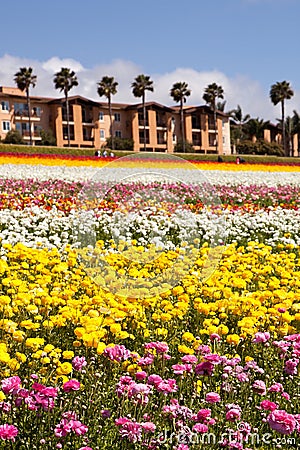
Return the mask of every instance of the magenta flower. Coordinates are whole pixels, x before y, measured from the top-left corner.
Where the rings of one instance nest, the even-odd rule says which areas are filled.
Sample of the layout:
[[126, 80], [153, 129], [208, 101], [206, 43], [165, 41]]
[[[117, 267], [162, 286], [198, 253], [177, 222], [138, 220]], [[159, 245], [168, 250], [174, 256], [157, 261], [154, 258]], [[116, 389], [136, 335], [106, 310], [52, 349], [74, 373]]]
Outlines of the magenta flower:
[[292, 433], [295, 429], [297, 424], [297, 422], [293, 415], [289, 414], [284, 410], [276, 410], [272, 412], [271, 412], [267, 418], [267, 421], [271, 429], [275, 430], [281, 434], [287, 435]]
[[88, 427], [81, 422], [77, 420], [70, 420], [70, 424], [72, 429], [75, 433], [75, 434], [79, 435], [83, 435], [88, 431]]
[[108, 357], [111, 361], [121, 362], [126, 360], [131, 356], [131, 352], [123, 345], [118, 345], [118, 344], [113, 347], [106, 347], [103, 353], [103, 355]]
[[211, 392], [207, 393], [205, 398], [206, 402], [211, 403], [216, 403], [220, 402], [221, 399], [219, 394], [214, 392]]
[[3, 380], [2, 379], [1, 385], [2, 383], [2, 389], [5, 394], [8, 394], [13, 392], [14, 391], [19, 389], [21, 385], [21, 380], [18, 376], [14, 376], [12, 377], [7, 378]]
[[64, 392], [77, 391], [80, 389], [80, 382], [74, 379], [72, 379], [62, 385]]
[[156, 429], [156, 425], [152, 422], [141, 422], [140, 424], [142, 428], [145, 432], [151, 432], [153, 433]]
[[194, 370], [197, 375], [211, 376], [213, 372], [214, 366], [211, 362], [206, 361], [197, 365]]
[[277, 409], [279, 405], [271, 401], [267, 400], [263, 400], [260, 404], [260, 407], [265, 410], [273, 411]]
[[266, 393], [266, 387], [265, 383], [261, 380], [257, 380], [252, 384], [252, 388], [254, 392], [261, 395], [265, 395]]
[[208, 430], [208, 426], [202, 423], [197, 423], [193, 426], [192, 430], [199, 433], [206, 433]]
[[73, 358], [72, 363], [73, 368], [77, 371], [81, 371], [83, 367], [85, 367], [87, 364], [87, 362], [84, 356], [82, 357], [77, 356]]
[[270, 333], [268, 332], [257, 332], [254, 337], [252, 341], [252, 342], [257, 343], [266, 343], [270, 338]]
[[15, 426], [7, 424], [2, 424], [4, 425], [0, 425], [0, 439], [5, 440], [10, 440], [15, 441], [15, 438], [18, 434], [18, 430]]

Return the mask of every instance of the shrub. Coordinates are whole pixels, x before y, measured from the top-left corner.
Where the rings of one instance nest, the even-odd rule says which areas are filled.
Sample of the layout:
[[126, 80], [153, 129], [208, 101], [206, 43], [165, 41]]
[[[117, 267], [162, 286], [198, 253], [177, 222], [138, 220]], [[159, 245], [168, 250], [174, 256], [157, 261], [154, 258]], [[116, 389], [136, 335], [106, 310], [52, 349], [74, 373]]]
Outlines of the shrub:
[[24, 142], [22, 136], [18, 130], [12, 130], [8, 131], [4, 140], [3, 141], [4, 143], [9, 144], [24, 144]]
[[263, 155], [284, 156], [284, 152], [282, 147], [278, 144], [274, 142], [270, 143], [263, 141], [258, 141], [254, 142], [250, 141], [243, 141], [236, 145], [236, 149], [238, 154], [246, 154]]
[[39, 144], [42, 146], [56, 146], [56, 139], [53, 134], [51, 130], [46, 130], [42, 129], [40, 132], [40, 137], [42, 138]]
[[[194, 153], [194, 148], [191, 142], [185, 141], [185, 153]], [[176, 145], [174, 147], [174, 152], [179, 152], [183, 153], [184, 151], [183, 145], [183, 141], [178, 141]]]
[[[133, 139], [129, 138], [123, 138], [115, 137], [114, 140], [114, 146], [115, 150], [133, 150], [134, 148], [134, 143]], [[111, 149], [112, 147], [112, 140], [110, 136], [106, 141], [105, 147]]]

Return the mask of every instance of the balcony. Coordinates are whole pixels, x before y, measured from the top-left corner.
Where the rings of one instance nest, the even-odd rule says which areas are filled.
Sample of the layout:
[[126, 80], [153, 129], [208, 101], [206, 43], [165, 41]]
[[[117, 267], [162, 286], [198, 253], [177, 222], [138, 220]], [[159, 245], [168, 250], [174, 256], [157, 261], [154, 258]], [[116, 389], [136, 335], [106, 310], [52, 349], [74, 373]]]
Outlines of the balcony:
[[[25, 121], [29, 120], [29, 116], [28, 111], [24, 110], [23, 111], [19, 110], [15, 110], [14, 112], [15, 120], [21, 120]], [[39, 121], [40, 121], [42, 115], [37, 113], [33, 111], [32, 112], [30, 115], [30, 120], [34, 122]]]
[[[36, 140], [40, 140], [42, 139], [39, 132], [35, 131], [33, 132], [32, 133], [32, 139]], [[26, 140], [30, 138], [30, 134], [28, 130], [24, 131], [26, 130], [22, 131], [22, 137]]]
[[[67, 114], [62, 114], [62, 120], [63, 122], [67, 122], [68, 120]], [[74, 119], [73, 114], [69, 114], [69, 122], [74, 122]]]
[[167, 128], [167, 125], [165, 121], [161, 120], [157, 120], [156, 125], [158, 128]]

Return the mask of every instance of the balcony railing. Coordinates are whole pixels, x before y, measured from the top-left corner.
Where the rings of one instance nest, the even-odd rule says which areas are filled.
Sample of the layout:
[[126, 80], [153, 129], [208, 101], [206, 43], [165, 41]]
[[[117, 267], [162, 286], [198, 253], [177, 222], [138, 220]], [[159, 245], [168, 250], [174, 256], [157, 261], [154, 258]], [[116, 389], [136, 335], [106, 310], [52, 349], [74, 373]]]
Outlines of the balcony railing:
[[[35, 131], [36, 132], [32, 132], [32, 136], [33, 138], [37, 138], [41, 139], [40, 133]], [[30, 135], [29, 131], [22, 131], [22, 137], [30, 137]]]
[[[67, 122], [68, 120], [67, 114], [63, 114], [62, 116], [62, 120], [63, 122]], [[70, 114], [69, 117], [69, 122], [73, 122], [74, 120], [73, 114]]]

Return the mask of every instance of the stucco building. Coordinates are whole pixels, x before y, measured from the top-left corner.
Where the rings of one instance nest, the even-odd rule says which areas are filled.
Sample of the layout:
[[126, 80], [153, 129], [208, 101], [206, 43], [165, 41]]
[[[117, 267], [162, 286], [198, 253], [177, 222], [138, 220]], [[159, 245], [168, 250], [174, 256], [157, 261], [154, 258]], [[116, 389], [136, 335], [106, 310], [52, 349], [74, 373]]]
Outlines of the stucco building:
[[[144, 138], [146, 142], [146, 151], [152, 151], [173, 153], [176, 145], [183, 139], [180, 115], [180, 110], [178, 106], [170, 107], [154, 102], [146, 102], [146, 112], [145, 137], [144, 132], [143, 108], [141, 103], [135, 104], [112, 103], [112, 136], [134, 140], [134, 152], [144, 151]], [[107, 102], [97, 102], [77, 95], [69, 97], [70, 146], [80, 148], [93, 148], [98, 149], [104, 146], [111, 133], [108, 106]], [[193, 145], [194, 151], [198, 153], [208, 153], [231, 154], [229, 116], [221, 112], [217, 112], [217, 134], [214, 125], [213, 112], [207, 105], [193, 107], [185, 106], [184, 111], [184, 127], [185, 141]], [[30, 113], [33, 144], [38, 146], [41, 141], [40, 130], [51, 130], [56, 139], [58, 147], [68, 147], [67, 119], [65, 99], [30, 96]], [[16, 88], [10, 87], [0, 87], [0, 135], [3, 140], [9, 130], [16, 129], [21, 133], [25, 142], [29, 143], [30, 139], [29, 130], [29, 118], [25, 93]]]

